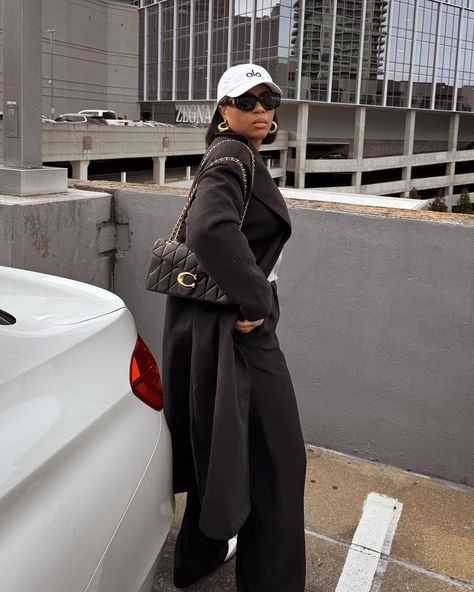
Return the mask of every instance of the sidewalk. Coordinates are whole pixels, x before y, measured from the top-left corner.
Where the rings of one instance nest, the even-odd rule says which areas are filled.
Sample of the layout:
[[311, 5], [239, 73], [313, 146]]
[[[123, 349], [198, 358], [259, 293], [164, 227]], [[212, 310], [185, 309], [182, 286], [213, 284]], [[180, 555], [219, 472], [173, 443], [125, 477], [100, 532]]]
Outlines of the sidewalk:
[[[455, 592], [474, 591], [474, 489], [347, 456], [320, 448], [307, 446], [308, 463], [306, 489], [306, 513], [307, 575], [306, 592]], [[176, 519], [163, 551], [162, 563], [154, 584], [153, 592], [174, 592], [178, 590], [172, 584], [172, 562], [174, 542], [183, 507], [184, 495], [179, 495], [177, 502]], [[234, 561], [224, 565], [209, 577], [188, 589], [193, 592], [234, 592]]]

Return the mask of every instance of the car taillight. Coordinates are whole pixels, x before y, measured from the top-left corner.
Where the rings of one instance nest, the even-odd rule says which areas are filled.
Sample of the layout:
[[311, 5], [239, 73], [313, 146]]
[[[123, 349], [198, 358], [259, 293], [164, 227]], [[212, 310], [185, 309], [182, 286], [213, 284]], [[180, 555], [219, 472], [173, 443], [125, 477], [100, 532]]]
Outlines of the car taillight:
[[131, 359], [130, 368], [130, 381], [132, 392], [141, 400], [154, 409], [160, 411], [163, 405], [162, 394], [162, 386], [158, 367], [153, 356], [142, 339], [138, 335], [134, 351]]

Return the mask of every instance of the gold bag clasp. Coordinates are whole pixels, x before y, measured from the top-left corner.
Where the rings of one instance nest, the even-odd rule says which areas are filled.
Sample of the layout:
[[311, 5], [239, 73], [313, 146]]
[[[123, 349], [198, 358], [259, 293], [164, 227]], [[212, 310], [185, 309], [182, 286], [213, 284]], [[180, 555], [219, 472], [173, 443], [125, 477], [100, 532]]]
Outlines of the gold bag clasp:
[[[195, 288], [196, 284], [195, 282], [197, 279], [197, 275], [194, 274], [189, 272], [182, 272], [178, 274], [177, 280], [179, 284], [186, 288]], [[186, 283], [186, 280], [185, 282], [187, 276], [190, 276], [194, 281], [191, 283]]]

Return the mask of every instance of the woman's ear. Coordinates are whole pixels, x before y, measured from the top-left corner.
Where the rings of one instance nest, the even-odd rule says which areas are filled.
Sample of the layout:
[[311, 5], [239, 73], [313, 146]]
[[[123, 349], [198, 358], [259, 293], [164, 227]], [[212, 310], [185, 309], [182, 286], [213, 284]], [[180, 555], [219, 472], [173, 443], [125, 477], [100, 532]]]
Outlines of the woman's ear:
[[222, 105], [218, 106], [219, 112], [224, 120], [225, 122], [225, 115], [226, 107]]

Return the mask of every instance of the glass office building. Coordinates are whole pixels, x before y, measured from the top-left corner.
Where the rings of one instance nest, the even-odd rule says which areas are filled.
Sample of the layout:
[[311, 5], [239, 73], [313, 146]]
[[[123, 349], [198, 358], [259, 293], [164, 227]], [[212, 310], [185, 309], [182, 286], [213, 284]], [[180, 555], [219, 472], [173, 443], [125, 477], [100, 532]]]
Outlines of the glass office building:
[[474, 0], [139, 0], [140, 16], [140, 101], [150, 103], [161, 101], [208, 101], [214, 99], [218, 78], [228, 66], [240, 63], [254, 62], [266, 67], [283, 90], [286, 99], [357, 105], [367, 105], [451, 111], [474, 111]]

